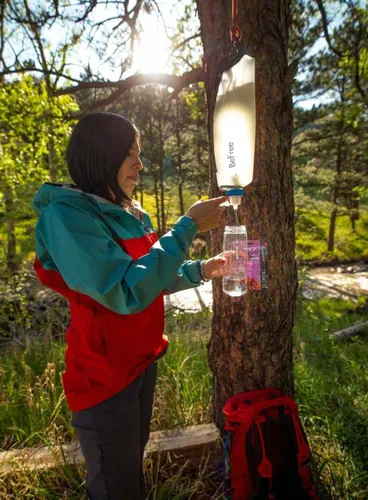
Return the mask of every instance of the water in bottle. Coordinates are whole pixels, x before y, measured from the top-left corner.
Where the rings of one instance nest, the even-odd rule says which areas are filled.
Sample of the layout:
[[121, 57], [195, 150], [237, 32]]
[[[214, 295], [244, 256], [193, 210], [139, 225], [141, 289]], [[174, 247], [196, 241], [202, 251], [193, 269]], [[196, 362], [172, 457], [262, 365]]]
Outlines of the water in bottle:
[[223, 249], [227, 262], [226, 264], [227, 272], [223, 277], [223, 290], [228, 296], [237, 297], [244, 295], [247, 291], [247, 233], [246, 228], [243, 224], [238, 226], [225, 226]]

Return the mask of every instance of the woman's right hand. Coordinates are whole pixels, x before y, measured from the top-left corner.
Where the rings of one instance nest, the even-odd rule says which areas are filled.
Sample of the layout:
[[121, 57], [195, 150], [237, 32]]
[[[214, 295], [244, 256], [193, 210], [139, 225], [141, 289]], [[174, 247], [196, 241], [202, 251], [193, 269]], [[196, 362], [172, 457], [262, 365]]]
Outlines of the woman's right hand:
[[225, 208], [220, 206], [228, 199], [225, 195], [220, 197], [214, 198], [207, 200], [200, 200], [193, 204], [189, 209], [186, 215], [192, 219], [197, 225], [200, 232], [204, 232], [215, 228], [219, 226], [221, 214]]

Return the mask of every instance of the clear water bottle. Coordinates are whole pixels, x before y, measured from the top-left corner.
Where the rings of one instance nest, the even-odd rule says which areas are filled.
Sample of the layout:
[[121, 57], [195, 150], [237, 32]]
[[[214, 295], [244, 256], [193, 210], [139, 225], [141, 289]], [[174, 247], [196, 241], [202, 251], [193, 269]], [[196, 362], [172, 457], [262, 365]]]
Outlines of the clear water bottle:
[[223, 292], [233, 297], [238, 297], [244, 295], [247, 291], [247, 231], [245, 225], [239, 225], [237, 226], [225, 226], [223, 245], [223, 252], [227, 262], [226, 267], [228, 272], [223, 277]]

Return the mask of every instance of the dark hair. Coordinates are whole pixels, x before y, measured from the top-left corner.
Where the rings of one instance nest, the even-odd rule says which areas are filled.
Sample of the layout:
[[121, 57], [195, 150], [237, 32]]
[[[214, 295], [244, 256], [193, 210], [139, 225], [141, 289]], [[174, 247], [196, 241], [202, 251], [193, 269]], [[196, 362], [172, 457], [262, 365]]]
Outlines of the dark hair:
[[119, 170], [137, 136], [138, 132], [134, 125], [124, 117], [117, 114], [105, 112], [94, 112], [81, 118], [72, 133], [66, 152], [66, 158], [69, 172], [74, 184], [85, 192], [95, 194], [118, 204], [131, 202], [131, 198], [120, 188], [117, 178]]

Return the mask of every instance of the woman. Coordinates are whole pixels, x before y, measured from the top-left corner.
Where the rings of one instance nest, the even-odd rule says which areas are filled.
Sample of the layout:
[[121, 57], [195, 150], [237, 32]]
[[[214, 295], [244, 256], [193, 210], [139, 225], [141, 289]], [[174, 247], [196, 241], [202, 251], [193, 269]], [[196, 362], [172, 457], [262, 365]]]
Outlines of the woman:
[[145, 445], [148, 440], [158, 359], [165, 353], [168, 343], [164, 334], [164, 306], [163, 295], [199, 285], [204, 279], [221, 276], [226, 261], [219, 256], [205, 261], [184, 261], [186, 253], [196, 233], [217, 227], [225, 197], [195, 203], [173, 226], [171, 230], [159, 239], [153, 229], [149, 216], [135, 205], [131, 197], [141, 169], [139, 135], [133, 124], [121, 116], [110, 113], [93, 113], [82, 118], [73, 131], [66, 154], [69, 173], [75, 185], [44, 184], [36, 195], [33, 204], [39, 218], [35, 231], [36, 241], [36, 255], [35, 268], [41, 282], [65, 296], [70, 302], [71, 322], [66, 335], [66, 370], [63, 376], [64, 391], [72, 414], [72, 424], [76, 430], [87, 467], [86, 487], [89, 498], [94, 500], [111, 499], [141, 500], [147, 497], [142, 462]]

